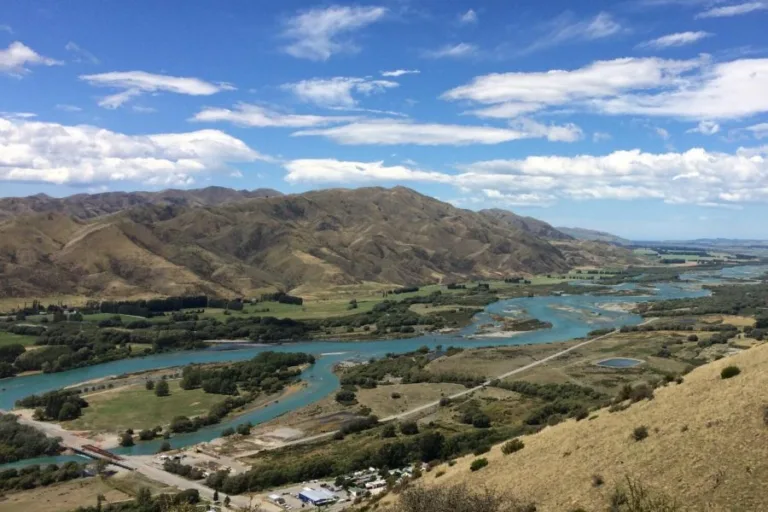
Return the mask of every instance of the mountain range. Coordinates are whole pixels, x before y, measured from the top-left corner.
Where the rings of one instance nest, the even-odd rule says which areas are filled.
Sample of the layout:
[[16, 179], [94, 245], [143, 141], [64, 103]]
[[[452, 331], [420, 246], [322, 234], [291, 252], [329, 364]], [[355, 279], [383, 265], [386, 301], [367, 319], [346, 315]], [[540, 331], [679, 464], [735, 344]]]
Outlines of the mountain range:
[[335, 285], [349, 285], [370, 282], [395, 285], [458, 281], [469, 278], [493, 278], [565, 271], [575, 266], [632, 263], [634, 257], [627, 250], [603, 243], [577, 240], [541, 221], [499, 210], [475, 212], [458, 208], [403, 187], [320, 190], [287, 196], [271, 190], [241, 191], [214, 187], [204, 189], [79, 195], [59, 199], [41, 195], [0, 200], [0, 297], [41, 297], [61, 294], [97, 297], [131, 297], [201, 293], [224, 296], [247, 296], [267, 290], [308, 290]]

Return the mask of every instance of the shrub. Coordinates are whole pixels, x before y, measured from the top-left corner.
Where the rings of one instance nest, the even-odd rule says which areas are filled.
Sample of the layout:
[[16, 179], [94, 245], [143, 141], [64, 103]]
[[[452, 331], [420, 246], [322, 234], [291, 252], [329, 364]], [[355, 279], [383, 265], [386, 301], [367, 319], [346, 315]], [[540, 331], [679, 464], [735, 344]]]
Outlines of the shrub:
[[445, 473], [446, 472], [442, 470], [435, 472], [435, 478], [438, 478], [444, 475]]
[[480, 413], [473, 416], [472, 421], [472, 425], [476, 428], [489, 428], [491, 425], [491, 421], [489, 417], [482, 413]]
[[648, 437], [648, 430], [646, 426], [641, 426], [637, 427], [633, 430], [632, 437], [635, 441], [639, 441], [643, 440]]
[[396, 512], [535, 512], [535, 505], [522, 503], [518, 500], [508, 491], [502, 491], [481, 487], [462, 485], [448, 486], [444, 485], [428, 487], [418, 486], [411, 486], [402, 493], [398, 502], [391, 511]]
[[161, 397], [169, 396], [170, 394], [169, 386], [166, 380], [161, 380], [154, 386], [154, 391], [156, 396]]
[[731, 365], [724, 368], [721, 372], [721, 379], [728, 379], [736, 376], [740, 374], [741, 370], [736, 366]]
[[697, 335], [693, 334], [692, 334], [687, 337], [689, 342], [698, 342], [699, 340]]
[[652, 493], [638, 482], [627, 477], [627, 483], [626, 488], [617, 488], [610, 497], [609, 512], [676, 512], [681, 510], [680, 506], [673, 500], [665, 495]]
[[123, 447], [129, 447], [134, 446], [134, 442], [133, 437], [130, 433], [126, 432], [124, 432], [120, 437], [119, 444]]
[[227, 437], [231, 436], [235, 434], [235, 430], [233, 427], [229, 427], [225, 429], [221, 432], [222, 437]]
[[442, 397], [439, 402], [439, 406], [444, 407], [445, 407], [449, 406], [451, 402], [449, 398], [445, 397]]
[[587, 418], [589, 416], [589, 412], [585, 407], [581, 406], [577, 407], [571, 411], [571, 416], [577, 420], [575, 421], [580, 421]]
[[343, 432], [339, 430], [334, 433], [332, 437], [335, 440], [339, 441], [344, 439], [345, 437], [344, 433]]
[[477, 456], [481, 455], [490, 451], [491, 447], [491, 446], [486, 444], [478, 447], [473, 451], [473, 454]]
[[515, 438], [505, 443], [502, 447], [502, 453], [506, 455], [517, 452], [525, 447], [524, 442], [517, 438]]
[[400, 428], [401, 433], [405, 435], [414, 435], [419, 433], [419, 429], [417, 423], [414, 421], [408, 421], [401, 423]]
[[473, 460], [470, 466], [470, 471], [474, 472], [479, 470], [487, 466], [488, 466], [488, 460], [485, 458], [480, 458]]
[[163, 443], [161, 444], [159, 449], [158, 452], [166, 452], [171, 450], [171, 446], [169, 442], [167, 441], [163, 441]]
[[145, 386], [146, 390], [150, 390], [150, 391], [154, 389], [155, 385], [154, 381], [150, 379], [146, 381]]
[[593, 474], [592, 479], [593, 488], [594, 487], [600, 487], [604, 484], [604, 480], [601, 474]]
[[646, 384], [641, 384], [632, 388], [629, 397], [633, 403], [638, 402], [645, 399], [652, 400], [654, 397], [654, 393], [652, 387]]
[[237, 425], [236, 430], [238, 434], [243, 435], [249, 435], [251, 431], [252, 425], [250, 422], [248, 422]]
[[401, 394], [397, 392], [394, 392], [390, 394], [392, 399], [397, 399], [401, 398]]
[[381, 434], [381, 438], [392, 438], [396, 437], [396, 427], [394, 423], [386, 423], [382, 429]]
[[335, 397], [336, 401], [344, 405], [350, 405], [356, 403], [356, 394], [352, 391], [343, 389], [337, 393]]

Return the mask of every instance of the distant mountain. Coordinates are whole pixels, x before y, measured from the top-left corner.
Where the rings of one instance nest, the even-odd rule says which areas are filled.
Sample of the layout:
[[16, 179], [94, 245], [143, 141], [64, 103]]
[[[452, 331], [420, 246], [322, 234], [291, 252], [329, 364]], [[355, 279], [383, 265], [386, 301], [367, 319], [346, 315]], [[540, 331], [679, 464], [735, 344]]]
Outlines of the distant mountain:
[[620, 245], [631, 245], [632, 241], [606, 232], [580, 228], [557, 227], [556, 229], [574, 238], [581, 240], [600, 241]]
[[550, 240], [573, 240], [574, 237], [562, 232], [543, 221], [530, 217], [520, 216], [510, 211], [501, 209], [485, 209], [478, 212], [488, 217], [505, 222], [521, 230], [542, 238]]
[[[399, 285], [479, 278], [499, 278], [517, 274], [561, 272], [569, 268], [568, 257], [551, 243], [521, 229], [474, 212], [459, 209], [404, 187], [390, 189], [376, 188], [323, 190], [296, 195], [239, 199], [241, 192], [214, 189], [144, 195], [140, 193], [124, 195], [138, 203], [121, 211], [127, 204], [104, 200], [104, 194], [53, 201], [26, 197], [30, 210], [46, 212], [12, 216], [0, 222], [0, 296], [40, 296], [58, 294], [121, 297], [199, 293], [248, 296], [266, 289], [305, 290], [336, 285], [376, 282]], [[220, 200], [223, 204], [205, 205]]]
[[55, 213], [64, 214], [79, 219], [89, 219], [119, 212], [130, 208], [154, 205], [171, 205], [192, 207], [221, 205], [246, 199], [280, 196], [280, 192], [272, 189], [240, 190], [212, 186], [203, 189], [181, 190], [171, 189], [158, 192], [111, 192], [95, 194], [79, 194], [62, 198], [56, 198], [43, 194], [19, 198], [0, 198], [0, 219], [36, 213]]

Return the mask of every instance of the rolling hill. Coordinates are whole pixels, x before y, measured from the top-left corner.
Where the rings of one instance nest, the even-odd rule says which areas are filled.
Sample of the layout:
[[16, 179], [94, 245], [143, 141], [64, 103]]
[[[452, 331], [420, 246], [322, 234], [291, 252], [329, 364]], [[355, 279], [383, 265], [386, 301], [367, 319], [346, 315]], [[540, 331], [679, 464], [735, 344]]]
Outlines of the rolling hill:
[[[107, 200], [104, 194], [51, 201], [50, 207], [39, 197], [30, 200], [27, 208], [45, 213], [17, 214], [0, 221], [0, 296], [27, 297], [72, 294], [105, 297], [128, 297], [204, 293], [227, 296], [247, 296], [269, 289], [308, 289], [371, 282], [399, 285], [460, 280], [470, 278], [500, 278], [517, 274], [560, 272], [585, 261], [611, 261], [628, 257], [600, 243], [602, 254], [583, 249], [570, 240], [549, 241], [506, 220], [458, 208], [402, 187], [391, 188], [331, 189], [284, 196], [262, 191], [246, 192], [212, 188], [194, 191], [115, 195], [120, 200]], [[126, 208], [126, 196], [139, 203]]]
[[595, 230], [580, 228], [557, 227], [557, 230], [579, 240], [599, 241], [619, 245], [631, 245], [632, 241], [606, 232]]
[[575, 237], [562, 232], [543, 221], [530, 217], [517, 215], [507, 210], [499, 209], [487, 209], [477, 212], [486, 216], [509, 224], [521, 230], [542, 238], [550, 240], [573, 240]]
[[[682, 510], [711, 511], [739, 510], [748, 511], [768, 510], [768, 415], [768, 345], [762, 345], [695, 369], [681, 383], [657, 389], [653, 400], [640, 402], [623, 411], [610, 412], [606, 409], [593, 412], [589, 420], [570, 420], [522, 439], [526, 447], [506, 456], [497, 445], [486, 455], [489, 466], [474, 473], [468, 469], [474, 455], [460, 459], [454, 466], [434, 468], [446, 472], [438, 479], [428, 475], [424, 481], [428, 485], [466, 484], [475, 488], [485, 486], [509, 490], [522, 499], [534, 501], [538, 511], [607, 510], [610, 496], [616, 487], [625, 484], [627, 477], [639, 482], [652, 492], [664, 494], [676, 500]], [[728, 380], [721, 379], [719, 372], [728, 365], [737, 365], [743, 373]], [[647, 426], [648, 437], [640, 442], [632, 439], [632, 431], [638, 426]], [[604, 483], [595, 486], [594, 475], [599, 475]]]

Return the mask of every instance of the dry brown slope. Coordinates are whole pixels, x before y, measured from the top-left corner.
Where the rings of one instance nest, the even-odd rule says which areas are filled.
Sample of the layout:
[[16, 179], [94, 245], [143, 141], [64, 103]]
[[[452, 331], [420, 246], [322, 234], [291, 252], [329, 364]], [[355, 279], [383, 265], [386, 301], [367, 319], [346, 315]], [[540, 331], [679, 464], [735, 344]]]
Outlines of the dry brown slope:
[[[612, 490], [629, 475], [655, 490], [676, 498], [687, 510], [722, 511], [768, 511], [768, 426], [764, 418], [764, 408], [768, 403], [768, 345], [763, 345], [696, 369], [685, 377], [685, 383], [657, 390], [655, 400], [638, 403], [622, 412], [599, 411], [595, 420], [570, 421], [523, 438], [526, 447], [514, 454], [504, 456], [496, 445], [488, 455], [489, 466], [472, 474], [468, 466], [475, 457], [465, 457], [452, 467], [445, 467], [446, 474], [438, 479], [429, 474], [425, 480], [430, 484], [445, 485], [463, 482], [474, 486], [486, 485], [513, 490], [517, 495], [534, 500], [538, 510], [564, 512], [580, 507], [590, 511], [604, 510]], [[737, 365], [743, 370], [739, 376], [725, 381], [720, 378], [720, 371], [727, 365]], [[641, 424], [649, 428], [649, 437], [639, 443], [630, 438], [633, 429]], [[599, 488], [592, 485], [592, 476], [596, 474], [602, 475], [606, 483]]]

